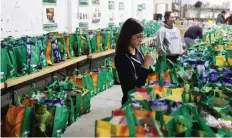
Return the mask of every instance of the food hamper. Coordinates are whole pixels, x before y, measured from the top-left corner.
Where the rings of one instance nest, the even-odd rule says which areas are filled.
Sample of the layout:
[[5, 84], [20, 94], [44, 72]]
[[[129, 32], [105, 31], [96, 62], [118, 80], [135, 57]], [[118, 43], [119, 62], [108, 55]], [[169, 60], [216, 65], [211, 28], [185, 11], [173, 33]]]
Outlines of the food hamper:
[[[9, 106], [8, 111], [4, 120], [1, 126], [1, 136], [6, 137], [24, 137], [28, 136], [35, 137], [61, 137], [61, 135], [66, 129], [70, 125], [80, 118], [84, 114], [90, 112], [91, 106], [91, 99], [94, 95], [104, 91], [108, 88], [112, 87], [114, 83], [114, 80], [111, 63], [113, 62], [106, 59], [106, 63], [96, 70], [102, 70], [98, 72], [98, 76], [105, 76], [96, 78], [97, 80], [96, 88], [94, 86], [93, 76], [90, 71], [86, 72], [82, 74], [77, 70], [75, 70], [72, 76], [67, 76], [64, 80], [60, 80], [56, 77], [53, 78], [53, 82], [49, 85], [42, 89], [37, 89], [35, 84], [31, 84], [29, 92], [23, 94], [21, 97], [15, 92], [11, 95], [11, 99], [13, 100]], [[93, 90], [99, 87], [101, 91], [97, 93]]]
[[[91, 107], [90, 101], [93, 96], [102, 92], [108, 88], [112, 87], [114, 83], [114, 79], [112, 67], [112, 62], [107, 58], [105, 64], [96, 69], [87, 71], [81, 75], [77, 69], [71, 76], [67, 76], [65, 80], [60, 80], [54, 77], [54, 81], [43, 89], [37, 89], [34, 84], [30, 86], [30, 91], [22, 95], [21, 97], [15, 92], [11, 94], [11, 99], [14, 99], [9, 106], [5, 119], [3, 121], [1, 129], [1, 136], [6, 137], [24, 137], [28, 136], [37, 137], [60, 137], [63, 132], [65, 131], [67, 126], [75, 122], [80, 116], [89, 112]], [[41, 36], [33, 37], [27, 36], [15, 39], [16, 38], [9, 37], [1, 41], [1, 82], [3, 83], [9, 79], [16, 77], [20, 77], [31, 73], [40, 71], [45, 68], [78, 56], [91, 54], [92, 53], [100, 52], [114, 48], [108, 45], [114, 45], [115, 41], [111, 42], [114, 34], [110, 32], [105, 33], [104, 30], [96, 31], [97, 34], [96, 39], [91, 39], [91, 32], [87, 31], [81, 31], [77, 28], [75, 32], [70, 34], [66, 33], [51, 32]], [[91, 73], [95, 70], [98, 70], [97, 77]], [[102, 34], [110, 34], [103, 39], [105, 40], [103, 45], [103, 41]], [[105, 48], [98, 48], [103, 46], [107, 47]], [[112, 29], [117, 30], [117, 27]], [[100, 90], [96, 92], [98, 88]]]
[[[231, 28], [230, 26], [217, 26], [204, 32], [204, 38], [190, 48], [182, 55], [178, 59], [178, 63], [173, 63], [167, 59], [163, 50], [161, 50], [161, 55], [157, 58], [157, 62], [152, 65], [153, 73], [148, 76], [146, 86], [142, 88], [136, 88], [128, 93], [128, 101], [120, 109], [112, 111], [112, 116], [107, 118], [95, 121], [95, 137], [122, 137], [126, 136], [137, 137], [219, 137], [232, 137], [232, 101], [230, 97], [232, 96], [232, 51], [231, 47], [232, 43]], [[146, 46], [141, 49], [142, 52], [154, 52], [155, 50]]]
[[72, 58], [93, 53], [101, 52], [112, 49], [115, 49], [117, 40], [119, 33], [119, 27], [113, 27], [105, 29], [100, 29], [92, 31], [88, 30], [84, 31], [77, 28], [75, 32], [71, 33], [65, 33], [52, 32], [39, 36], [34, 37], [26, 36], [19, 38], [8, 37], [1, 41], [1, 63], [2, 65], [0, 71], [1, 83], [4, 83], [5, 81], [15, 77], [19, 77], [24, 76], [31, 73], [37, 72], [49, 66], [52, 66], [56, 64]]

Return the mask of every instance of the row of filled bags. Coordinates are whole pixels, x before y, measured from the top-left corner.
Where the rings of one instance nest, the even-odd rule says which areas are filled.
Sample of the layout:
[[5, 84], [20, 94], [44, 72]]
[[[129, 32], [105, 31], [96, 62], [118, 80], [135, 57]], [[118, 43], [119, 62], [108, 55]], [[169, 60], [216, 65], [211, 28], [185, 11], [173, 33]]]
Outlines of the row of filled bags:
[[[198, 65], [194, 66], [189, 66], [173, 63], [166, 58], [164, 50], [161, 50], [161, 55], [152, 66], [153, 74], [148, 75], [147, 82], [148, 87], [144, 88], [137, 88], [129, 92], [128, 94], [130, 98], [126, 104], [119, 110], [113, 111], [112, 116], [101, 120], [97, 120], [96, 123], [95, 136], [99, 137], [132, 136], [137, 136], [141, 137], [150, 136], [156, 137], [179, 136], [213, 137], [232, 136], [232, 125], [231, 127], [232, 115], [231, 89], [229, 80], [231, 75], [231, 67], [223, 68], [218, 68], [221, 74], [216, 76], [213, 69], [210, 65], [207, 71], [201, 66]], [[215, 83], [215, 78], [220, 80], [219, 83]], [[155, 53], [154, 48], [149, 51]], [[230, 85], [225, 85], [229, 81]], [[145, 52], [150, 50], [143, 49]], [[206, 59], [209, 60], [213, 57]], [[204, 80], [202, 77], [203, 73]], [[226, 81], [225, 83], [221, 81]]]
[[[156, 35], [160, 28], [162, 24], [161, 22], [155, 20], [151, 20], [143, 19], [142, 21], [138, 21], [143, 25], [144, 29], [144, 32], [143, 30], [144, 37], [152, 37], [156, 36]], [[124, 22], [119, 22], [119, 27], [118, 25], [119, 30], [118, 30], [120, 33], [120, 29], [121, 29]], [[110, 27], [115, 27], [115, 25], [111, 25]]]
[[18, 76], [23, 76], [30, 73], [39, 71], [37, 69], [43, 69], [49, 65], [53, 65], [54, 63], [58, 63], [67, 59], [80, 56], [103, 51], [115, 48], [117, 39], [119, 34], [118, 29], [119, 28], [113, 27], [102, 30], [90, 31], [81, 31], [77, 28], [76, 32], [71, 34], [64, 33], [62, 34], [56, 32], [50, 33], [42, 36], [36, 37], [32, 37], [26, 36], [18, 39], [14, 39], [10, 37], [6, 39], [1, 42], [1, 82], [5, 82], [8, 79]]
[[145, 20], [145, 19], [141, 21], [142, 26], [143, 24], [144, 30], [144, 36], [147, 37], [151, 37], [156, 36], [156, 34], [160, 28], [161, 27], [161, 23], [158, 22], [154, 20]]
[[73, 123], [82, 115], [86, 113], [90, 112], [91, 104], [91, 97], [92, 97], [100, 93], [113, 86], [114, 82], [113, 70], [111, 66], [101, 66], [100, 68], [80, 74], [75, 70], [72, 76], [68, 76], [65, 80], [61, 81], [55, 77], [53, 78], [53, 82], [42, 90], [37, 89], [35, 85], [31, 85], [29, 92], [25, 93], [20, 97], [18, 96], [17, 92], [12, 93], [11, 96], [12, 101], [8, 109], [5, 119], [2, 124], [1, 129], [1, 136], [6, 137], [24, 137], [28, 136], [37, 137], [60, 137], [67, 127]]
[[164, 88], [157, 85], [157, 86], [142, 88], [136, 88], [128, 93], [129, 97], [129, 101], [118, 110], [113, 111], [113, 116], [96, 121], [95, 136], [100, 137], [136, 137], [134, 136], [143, 137], [191, 137], [232, 137], [232, 101], [230, 97], [221, 92], [217, 92], [212, 89], [209, 92], [208, 89], [204, 91], [187, 91], [185, 87], [181, 88]]
[[178, 59], [179, 63], [183, 66], [188, 66], [186, 65], [192, 66], [196, 66], [201, 65], [207, 68], [210, 67], [231, 67], [232, 65], [232, 49], [231, 44], [232, 46], [232, 41], [228, 41], [228, 43], [231, 45], [226, 44], [210, 45], [208, 45], [204, 43], [199, 43], [190, 48]]

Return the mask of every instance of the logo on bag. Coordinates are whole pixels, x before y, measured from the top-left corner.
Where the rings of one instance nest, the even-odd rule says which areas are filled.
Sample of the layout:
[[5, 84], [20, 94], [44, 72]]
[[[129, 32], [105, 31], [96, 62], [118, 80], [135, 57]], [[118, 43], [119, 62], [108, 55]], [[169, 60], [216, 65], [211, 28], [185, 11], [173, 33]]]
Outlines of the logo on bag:
[[62, 130], [57, 130], [57, 137], [61, 137], [61, 134]]
[[0, 72], [0, 79], [3, 79], [4, 77], [4, 72]]
[[43, 60], [42, 64], [43, 62], [43, 65], [46, 65], [46, 60]]
[[32, 67], [33, 68], [37, 67], [38, 66], [34, 64], [30, 66]]
[[15, 71], [15, 69], [12, 69], [10, 72], [11, 76], [13, 76]]
[[25, 131], [24, 133], [24, 137], [28, 137], [28, 134], [31, 132], [29, 131]]

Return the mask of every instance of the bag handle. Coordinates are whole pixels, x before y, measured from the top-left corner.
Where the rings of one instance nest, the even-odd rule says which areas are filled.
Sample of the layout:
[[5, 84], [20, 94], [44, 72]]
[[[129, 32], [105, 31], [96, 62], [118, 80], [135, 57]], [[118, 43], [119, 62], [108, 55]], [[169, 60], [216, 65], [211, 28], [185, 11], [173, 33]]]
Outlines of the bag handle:
[[[127, 106], [125, 111], [125, 115], [127, 119], [128, 129], [129, 127], [129, 132], [130, 136], [136, 136], [136, 124], [139, 125], [140, 125], [140, 123], [137, 119], [137, 118], [134, 113], [134, 110], [129, 106]], [[163, 113], [161, 112], [157, 112], [155, 117], [153, 116], [152, 115], [154, 126], [156, 129], [159, 135], [159, 136], [163, 137], [164, 136], [160, 129], [160, 128], [156, 120], [159, 120], [161, 124], [161, 126], [165, 126], [164, 120], [163, 117]]]
[[13, 91], [10, 96], [10, 104], [17, 106], [21, 106], [22, 105], [20, 101], [18, 93], [15, 91]]

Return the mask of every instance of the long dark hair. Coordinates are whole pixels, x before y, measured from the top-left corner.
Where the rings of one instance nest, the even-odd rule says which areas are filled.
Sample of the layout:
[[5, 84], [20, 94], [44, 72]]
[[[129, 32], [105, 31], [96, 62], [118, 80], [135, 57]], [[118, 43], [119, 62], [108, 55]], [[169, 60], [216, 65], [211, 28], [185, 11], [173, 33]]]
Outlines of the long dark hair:
[[116, 53], [123, 52], [127, 52], [128, 50], [128, 48], [130, 44], [131, 37], [136, 34], [143, 32], [143, 27], [136, 19], [130, 18], [126, 20], [121, 29], [121, 30], [116, 46]]
[[171, 13], [174, 13], [171, 11], [166, 11], [164, 15], [164, 19], [165, 19], [164, 23], [167, 23], [168, 18], [170, 17]]

